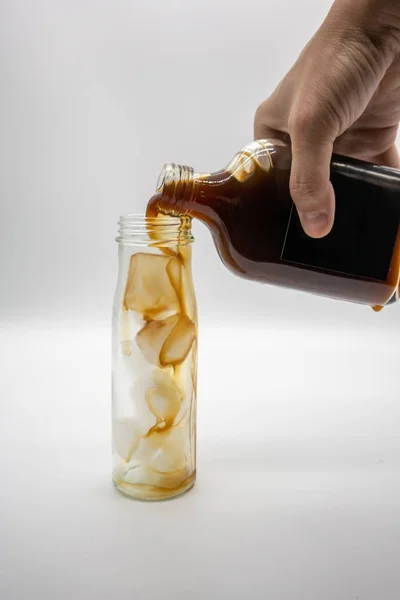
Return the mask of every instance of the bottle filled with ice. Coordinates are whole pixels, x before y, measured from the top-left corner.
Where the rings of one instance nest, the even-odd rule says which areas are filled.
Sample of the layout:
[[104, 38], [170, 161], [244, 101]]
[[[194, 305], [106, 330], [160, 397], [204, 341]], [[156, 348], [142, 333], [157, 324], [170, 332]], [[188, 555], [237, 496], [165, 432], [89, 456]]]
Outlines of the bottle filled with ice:
[[170, 498], [189, 490], [194, 485], [196, 468], [196, 398], [197, 376], [197, 310], [191, 270], [191, 244], [193, 240], [190, 228], [190, 219], [159, 216], [153, 218], [134, 215], [121, 217], [118, 239], [119, 249], [119, 272], [113, 312], [113, 365], [112, 422], [113, 452], [113, 482], [120, 491], [137, 499], [156, 500]]

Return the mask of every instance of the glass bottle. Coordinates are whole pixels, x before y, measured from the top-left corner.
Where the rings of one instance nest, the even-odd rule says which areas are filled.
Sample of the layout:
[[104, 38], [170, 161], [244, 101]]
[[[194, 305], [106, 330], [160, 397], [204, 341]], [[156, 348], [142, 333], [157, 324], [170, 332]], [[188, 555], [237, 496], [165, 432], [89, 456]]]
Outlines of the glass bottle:
[[334, 155], [331, 164], [331, 179], [336, 195], [336, 211], [334, 227], [329, 235], [319, 240], [312, 239], [304, 233], [289, 192], [291, 150], [289, 144], [276, 140], [260, 140], [251, 143], [235, 156], [226, 168], [210, 174], [196, 174], [193, 169], [172, 164], [165, 165], [160, 176], [156, 194], [149, 202], [147, 214], [185, 215], [199, 219], [209, 227], [222, 262], [236, 274], [251, 279], [330, 297], [374, 306], [375, 310], [399, 299], [400, 249], [400, 171]]
[[197, 373], [197, 310], [191, 270], [191, 244], [193, 240], [190, 228], [190, 220], [166, 217], [150, 218], [134, 215], [122, 216], [119, 225], [119, 272], [113, 312], [112, 430], [113, 438], [113, 482], [120, 491], [137, 499], [156, 500], [168, 498], [184, 493], [194, 485], [196, 468], [196, 395]]

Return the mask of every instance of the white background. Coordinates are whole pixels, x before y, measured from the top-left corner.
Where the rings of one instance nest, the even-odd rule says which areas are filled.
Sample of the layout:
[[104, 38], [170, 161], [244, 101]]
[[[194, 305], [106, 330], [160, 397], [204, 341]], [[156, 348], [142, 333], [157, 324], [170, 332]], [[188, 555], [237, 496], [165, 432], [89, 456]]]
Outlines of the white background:
[[140, 504], [117, 495], [110, 483], [110, 313], [117, 271], [115, 233], [119, 214], [143, 211], [164, 162], [174, 160], [207, 172], [224, 166], [238, 149], [251, 140], [254, 109], [277, 84], [328, 11], [329, 0], [247, 0], [179, 0], [143, 2], [132, 0], [1, 0], [0, 5], [0, 203], [1, 334], [0, 343], [0, 598], [7, 600], [43, 599], [55, 600], [193, 598], [296, 600], [398, 600], [400, 579], [396, 562], [400, 549], [400, 477], [399, 307], [393, 306], [376, 316], [370, 309], [245, 282], [227, 272], [218, 259], [206, 228], [195, 223], [194, 272], [201, 318], [198, 484], [187, 496], [164, 504]]

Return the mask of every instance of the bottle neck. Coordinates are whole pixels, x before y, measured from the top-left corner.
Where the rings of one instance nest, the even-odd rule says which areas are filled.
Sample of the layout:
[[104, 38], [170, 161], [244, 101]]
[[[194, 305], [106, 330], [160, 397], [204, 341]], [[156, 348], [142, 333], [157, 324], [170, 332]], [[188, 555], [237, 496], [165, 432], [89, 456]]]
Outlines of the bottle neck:
[[[159, 213], [172, 216], [185, 216], [201, 218], [210, 211], [207, 206], [214, 194], [215, 188], [229, 194], [228, 188], [232, 187], [231, 182], [248, 185], [247, 181], [251, 179], [257, 170], [261, 173], [267, 173], [273, 169], [276, 155], [280, 166], [282, 169], [282, 158], [286, 164], [291, 157], [289, 147], [283, 141], [260, 140], [252, 142], [234, 156], [229, 165], [221, 170], [209, 173], [196, 174], [191, 167], [171, 163], [164, 165], [158, 181], [156, 195], [151, 199], [147, 214], [155, 215]], [[289, 168], [287, 164], [285, 168]]]
[[191, 210], [193, 201], [198, 183], [198, 179], [191, 167], [169, 163], [164, 166], [160, 175], [157, 186], [156, 194], [154, 198], [155, 207], [155, 212], [159, 212], [174, 217], [191, 216]]

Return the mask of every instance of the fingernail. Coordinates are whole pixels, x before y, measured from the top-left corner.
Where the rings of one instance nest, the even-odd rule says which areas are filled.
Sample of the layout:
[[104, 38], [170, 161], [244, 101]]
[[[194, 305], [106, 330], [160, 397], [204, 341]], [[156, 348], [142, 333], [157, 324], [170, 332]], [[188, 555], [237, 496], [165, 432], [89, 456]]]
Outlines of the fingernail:
[[328, 224], [328, 217], [325, 213], [319, 212], [310, 212], [308, 213], [302, 213], [300, 216], [303, 228], [307, 234], [314, 237], [317, 236], [321, 236], [325, 234]]

